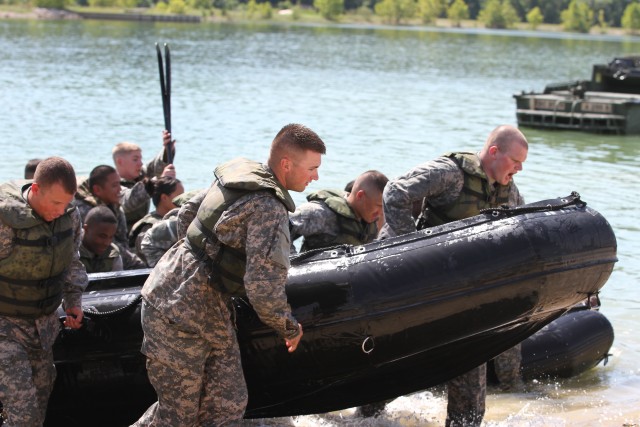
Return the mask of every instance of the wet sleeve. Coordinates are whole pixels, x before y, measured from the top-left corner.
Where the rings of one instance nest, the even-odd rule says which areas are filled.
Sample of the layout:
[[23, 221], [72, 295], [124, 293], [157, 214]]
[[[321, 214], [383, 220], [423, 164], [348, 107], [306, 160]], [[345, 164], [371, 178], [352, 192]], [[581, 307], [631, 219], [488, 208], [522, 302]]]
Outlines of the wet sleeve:
[[422, 164], [409, 171], [408, 173], [388, 182], [383, 193], [383, 207], [386, 223], [383, 229], [387, 228], [391, 229], [390, 235], [399, 235], [416, 231], [416, 227], [412, 212], [414, 203], [424, 199], [434, 198], [461, 185], [462, 173], [455, 163], [449, 159], [443, 157]]
[[65, 271], [64, 275], [63, 298], [63, 304], [65, 308], [81, 307], [82, 293], [88, 284], [88, 278], [85, 267], [80, 260], [79, 251], [82, 242], [83, 232], [81, 219], [77, 209], [72, 212], [71, 216], [73, 223], [74, 250], [72, 258], [69, 265]]
[[300, 237], [306, 237], [326, 233], [328, 228], [327, 223], [335, 216], [326, 206], [321, 203], [315, 202], [308, 202], [299, 206], [294, 213], [290, 214], [291, 229], [291, 240], [294, 241]]

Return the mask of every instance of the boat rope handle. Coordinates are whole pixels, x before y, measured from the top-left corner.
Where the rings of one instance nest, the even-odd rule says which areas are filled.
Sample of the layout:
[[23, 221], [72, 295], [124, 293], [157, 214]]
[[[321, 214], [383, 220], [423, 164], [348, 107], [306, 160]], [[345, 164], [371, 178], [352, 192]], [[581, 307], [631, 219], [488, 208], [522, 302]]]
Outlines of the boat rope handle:
[[547, 201], [541, 203], [518, 207], [510, 207], [506, 205], [495, 208], [489, 208], [480, 210], [480, 214], [487, 213], [494, 217], [519, 215], [520, 214], [545, 211], [553, 211], [562, 209], [571, 206], [576, 206], [582, 208], [586, 206], [586, 202], [582, 201], [578, 192], [574, 191], [568, 196], [563, 198], [559, 198], [559, 203], [552, 204]]
[[143, 296], [139, 295], [130, 302], [124, 306], [116, 309], [104, 312], [100, 312], [89, 309], [82, 308], [85, 315], [89, 315], [93, 317], [106, 317], [121, 313], [139, 304]]
[[367, 336], [363, 341], [361, 347], [362, 350], [364, 354], [369, 354], [374, 350], [375, 346], [375, 342], [372, 336]]

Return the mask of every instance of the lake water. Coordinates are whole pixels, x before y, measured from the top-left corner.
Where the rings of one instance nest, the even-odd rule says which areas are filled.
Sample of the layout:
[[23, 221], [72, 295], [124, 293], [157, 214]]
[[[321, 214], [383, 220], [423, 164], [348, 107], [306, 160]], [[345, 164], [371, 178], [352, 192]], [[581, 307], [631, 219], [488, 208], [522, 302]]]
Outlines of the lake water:
[[[448, 150], [479, 150], [487, 134], [498, 124], [515, 124], [515, 104], [512, 95], [523, 90], [541, 90], [547, 83], [590, 78], [592, 63], [608, 63], [614, 56], [640, 53], [640, 38], [434, 29], [199, 24], [137, 23], [86, 21], [0, 21], [0, 122], [3, 130], [0, 181], [21, 177], [27, 159], [61, 154], [72, 162], [78, 174], [86, 175], [96, 164], [111, 164], [110, 151], [114, 144], [127, 139], [140, 145], [147, 160], [160, 149], [163, 120], [154, 42], [171, 44], [173, 133], [177, 141], [176, 169], [187, 190], [204, 187], [210, 182], [215, 164], [240, 155], [265, 161], [271, 139], [285, 123], [303, 122], [321, 135], [329, 147], [320, 170], [320, 179], [306, 190], [340, 187], [364, 170], [377, 168], [392, 178]], [[640, 339], [636, 333], [640, 316], [640, 298], [637, 288], [640, 271], [640, 214], [635, 200], [639, 187], [640, 136], [607, 136], [523, 129], [530, 142], [529, 157], [516, 181], [528, 202], [567, 195], [574, 190], [611, 222], [618, 239], [619, 262], [601, 294], [603, 314], [613, 323], [616, 335], [609, 362], [572, 379], [531, 384], [529, 394], [492, 393], [488, 398], [485, 426], [619, 426], [640, 424]], [[351, 410], [319, 415], [260, 421], [253, 424], [305, 426], [361, 425], [366, 426], [444, 426], [446, 400], [437, 389], [395, 399], [380, 418], [354, 419]], [[304, 194], [296, 194], [295, 202], [303, 202]]]

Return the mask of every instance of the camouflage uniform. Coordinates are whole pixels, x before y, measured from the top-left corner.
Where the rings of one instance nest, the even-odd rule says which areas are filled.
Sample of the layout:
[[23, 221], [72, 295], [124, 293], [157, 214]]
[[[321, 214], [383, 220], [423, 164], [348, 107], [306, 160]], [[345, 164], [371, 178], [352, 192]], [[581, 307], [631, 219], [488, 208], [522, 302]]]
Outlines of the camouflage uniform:
[[144, 217], [149, 211], [151, 198], [145, 188], [144, 178], [160, 177], [164, 169], [168, 165], [164, 160], [165, 149], [163, 148], [154, 159], [149, 162], [138, 177], [134, 180], [128, 180], [121, 178], [120, 182], [122, 189], [120, 196], [120, 205], [122, 206], [126, 219], [126, 227], [127, 231], [131, 229], [135, 223]]
[[178, 239], [181, 239], [185, 237], [189, 226], [195, 217], [198, 210], [209, 190], [208, 189], [204, 189], [188, 200], [181, 206], [178, 214], [177, 225], [177, 231]]
[[[416, 223], [412, 213], [413, 203], [424, 200], [422, 216], [428, 226], [432, 214], [432, 220], [435, 212], [455, 206], [462, 197], [471, 198], [468, 191], [465, 195], [465, 178], [469, 180], [469, 174], [464, 172], [462, 166], [452, 156], [443, 156], [418, 166], [399, 178], [388, 182], [383, 194], [384, 210], [386, 222], [380, 233], [380, 237], [389, 237], [416, 231]], [[486, 392], [486, 363], [448, 382], [447, 426], [480, 426], [484, 415]], [[476, 194], [478, 205], [487, 204], [499, 194], [504, 194], [510, 206], [520, 205], [525, 202], [512, 179], [506, 187], [489, 181], [485, 174], [481, 172], [484, 177], [481, 181], [487, 197]], [[520, 344], [495, 358], [496, 365], [501, 365], [502, 381], [514, 383], [519, 382], [519, 368], [521, 360]], [[479, 168], [479, 156], [468, 153], [457, 153], [462, 154]], [[466, 209], [474, 210], [467, 205]], [[508, 375], [514, 376], [509, 380]], [[475, 214], [480, 213], [477, 208]]]
[[140, 235], [139, 254], [142, 259], [146, 262], [149, 267], [154, 267], [167, 250], [173, 246], [178, 241], [177, 228], [177, 220], [179, 208], [174, 208], [165, 215], [162, 219]]
[[[207, 191], [197, 190], [191, 190], [175, 197], [172, 202], [178, 207], [168, 212], [159, 222], [143, 233], [140, 240], [139, 251], [140, 257], [146, 262], [149, 267], [154, 267], [165, 252], [181, 238], [185, 237], [187, 228], [195, 216], [198, 209]], [[180, 231], [178, 224], [178, 218], [180, 218]]]
[[[146, 411], [134, 426], [166, 426], [219, 425], [243, 418], [247, 400], [247, 391], [241, 364], [239, 348], [229, 307], [229, 295], [218, 290], [222, 284], [212, 275], [213, 269], [222, 266], [211, 262], [225, 246], [241, 251], [246, 255], [243, 287], [259, 318], [286, 338], [293, 338], [299, 334], [299, 328], [287, 301], [285, 286], [289, 264], [289, 235], [287, 209], [292, 211], [293, 201], [287, 206], [269, 190], [248, 191], [227, 207], [202, 242], [204, 251], [195, 251], [191, 238], [180, 240], [162, 257], [150, 275], [142, 290], [144, 301], [142, 319], [144, 334], [142, 351], [147, 357], [147, 366], [151, 382], [160, 399]], [[214, 201], [227, 190], [228, 180], [217, 180], [207, 194]], [[207, 215], [211, 206], [208, 196], [197, 213]], [[260, 166], [262, 172], [275, 178], [266, 166]]]
[[[44, 422], [49, 396], [53, 387], [56, 373], [53, 363], [52, 347], [60, 329], [60, 322], [55, 311], [40, 315], [36, 318], [8, 316], [0, 314], [0, 400], [3, 404], [8, 426], [15, 427], [30, 427], [41, 426]], [[68, 265], [61, 278], [63, 282], [62, 293], [64, 307], [80, 307], [83, 289], [87, 286], [88, 280], [84, 267], [78, 258], [78, 250], [82, 237], [82, 224], [77, 209], [72, 209], [67, 214], [71, 219], [73, 254], [68, 260]], [[14, 249], [15, 231], [0, 220], [0, 261], [9, 257]], [[28, 269], [32, 262], [25, 259], [24, 266]], [[5, 196], [0, 190], [0, 199]], [[61, 219], [57, 219], [51, 223], [52, 225]], [[25, 201], [25, 209], [29, 209]]]
[[80, 182], [75, 198], [72, 202], [73, 205], [77, 207], [83, 222], [87, 214], [93, 207], [100, 205], [104, 205], [110, 208], [115, 214], [117, 222], [117, 229], [114, 238], [115, 243], [124, 248], [129, 248], [127, 235], [126, 220], [122, 207], [118, 205], [107, 205], [93, 195], [90, 191], [88, 185], [88, 179], [85, 179]]
[[123, 264], [118, 247], [112, 243], [109, 249], [107, 249], [102, 255], [97, 255], [85, 247], [83, 243], [80, 248], [80, 260], [85, 267], [87, 273], [99, 273], [104, 272], [119, 271], [123, 270]]
[[[295, 241], [298, 237], [305, 236], [301, 251], [328, 247], [343, 244], [360, 245], [373, 241], [377, 234], [376, 223], [367, 224], [357, 218], [355, 213], [344, 197], [343, 192], [334, 190], [324, 190], [310, 194], [307, 198], [309, 202], [303, 204], [293, 213], [289, 216], [290, 222], [291, 240]], [[292, 245], [292, 253], [296, 251]]]
[[133, 249], [138, 253], [140, 253], [140, 245], [142, 238], [142, 234], [148, 230], [154, 225], [160, 221], [161, 221], [163, 217], [155, 211], [152, 211], [144, 216], [143, 218], [138, 221], [130, 228], [129, 237], [129, 247]]
[[125, 250], [112, 243], [109, 249], [100, 255], [96, 255], [83, 245], [80, 248], [80, 259], [86, 269], [87, 273], [96, 273], [118, 271], [134, 269], [146, 268], [147, 266], [140, 258], [131, 251]]

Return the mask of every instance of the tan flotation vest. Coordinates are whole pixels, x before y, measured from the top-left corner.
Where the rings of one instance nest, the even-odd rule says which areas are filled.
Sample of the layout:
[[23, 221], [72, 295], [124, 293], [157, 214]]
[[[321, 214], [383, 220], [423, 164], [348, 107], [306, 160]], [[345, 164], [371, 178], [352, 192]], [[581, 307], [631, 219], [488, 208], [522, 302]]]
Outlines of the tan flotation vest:
[[453, 203], [442, 206], [432, 206], [427, 202], [428, 212], [425, 220], [419, 228], [430, 227], [477, 215], [482, 209], [498, 207], [508, 203], [511, 181], [507, 186], [499, 185], [495, 188], [490, 184], [486, 173], [482, 170], [479, 157], [475, 153], [459, 152], [446, 154], [443, 156], [453, 160], [464, 173], [464, 184], [459, 196]]
[[[245, 295], [243, 280], [246, 268], [246, 255], [243, 250], [237, 249], [220, 243], [213, 231], [223, 212], [243, 196], [254, 191], [271, 191], [285, 206], [292, 213], [295, 209], [295, 205], [288, 191], [277, 180], [271, 171], [264, 164], [241, 158], [226, 163], [216, 168], [214, 172], [216, 179], [199, 208], [195, 218], [189, 226], [186, 235], [186, 242], [198, 256], [212, 262], [214, 273], [212, 277], [211, 284], [221, 292], [236, 296]], [[204, 254], [204, 249], [207, 244], [220, 246], [216, 259], [211, 260]]]
[[62, 276], [74, 254], [73, 231], [73, 223], [70, 213], [76, 208], [69, 208], [65, 214], [50, 223], [46, 222], [35, 213], [23, 197], [23, 192], [30, 186], [30, 181], [13, 181], [0, 185], [0, 221], [14, 230], [13, 249], [7, 258], [0, 260], [0, 314], [10, 316], [33, 318], [52, 313], [61, 304], [63, 284]]
[[339, 231], [338, 235], [334, 236], [327, 233], [321, 235], [305, 236], [301, 251], [324, 248], [341, 244], [360, 245], [373, 241], [377, 234], [377, 227], [375, 223], [369, 224], [357, 219], [353, 210], [343, 196], [343, 192], [336, 190], [322, 190], [317, 192], [311, 193], [307, 197], [308, 202], [317, 201], [323, 203], [336, 214]]

